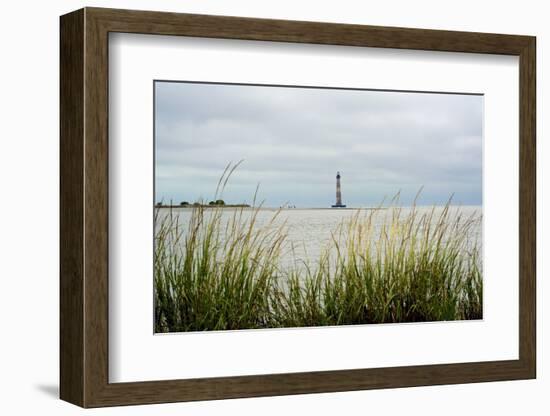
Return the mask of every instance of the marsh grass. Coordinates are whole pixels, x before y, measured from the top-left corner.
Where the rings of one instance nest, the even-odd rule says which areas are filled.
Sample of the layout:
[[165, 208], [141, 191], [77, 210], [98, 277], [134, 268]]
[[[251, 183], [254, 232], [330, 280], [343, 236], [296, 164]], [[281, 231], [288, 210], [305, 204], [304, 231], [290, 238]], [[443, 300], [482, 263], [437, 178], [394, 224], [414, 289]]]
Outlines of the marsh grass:
[[[272, 326], [293, 327], [324, 325], [334, 325], [480, 319], [482, 315], [482, 273], [478, 247], [468, 237], [474, 227], [479, 227], [481, 216], [464, 217], [458, 210], [454, 214], [449, 203], [438, 211], [435, 207], [426, 213], [421, 213], [416, 206], [404, 214], [402, 208], [392, 207], [383, 211], [358, 212], [350, 221], [343, 223], [333, 236], [329, 249], [325, 251], [314, 268], [305, 268], [305, 274], [290, 273], [287, 289], [277, 289], [272, 302], [273, 316], [277, 323]], [[378, 229], [374, 221], [377, 215], [386, 216]], [[337, 253], [331, 256], [330, 251]]]
[[334, 230], [330, 243], [323, 249], [319, 258], [285, 269], [280, 268], [280, 257], [293, 254], [286, 240], [285, 222], [280, 219], [281, 210], [275, 212], [268, 224], [260, 226], [256, 218], [262, 207], [232, 209], [228, 219], [223, 208], [194, 207], [189, 224], [180, 224], [177, 213], [156, 211], [155, 226], [155, 332], [172, 332], [266, 328], [480, 319], [482, 315], [482, 274], [479, 246], [468, 238], [481, 221], [481, 215], [465, 217], [450, 202], [443, 208], [433, 208], [427, 212], [414, 206], [406, 212], [395, 203], [383, 210], [360, 210]]

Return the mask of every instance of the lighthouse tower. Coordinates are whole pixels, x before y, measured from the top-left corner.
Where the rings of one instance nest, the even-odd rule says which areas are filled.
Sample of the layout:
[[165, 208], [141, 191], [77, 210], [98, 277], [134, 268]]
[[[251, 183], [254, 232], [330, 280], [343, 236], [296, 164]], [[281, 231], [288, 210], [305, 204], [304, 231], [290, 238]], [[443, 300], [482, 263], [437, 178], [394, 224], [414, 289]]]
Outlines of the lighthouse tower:
[[336, 203], [331, 207], [334, 208], [344, 208], [347, 206], [343, 204], [342, 203], [341, 191], [341, 187], [340, 178], [341, 180], [340, 172], [337, 172], [336, 179]]

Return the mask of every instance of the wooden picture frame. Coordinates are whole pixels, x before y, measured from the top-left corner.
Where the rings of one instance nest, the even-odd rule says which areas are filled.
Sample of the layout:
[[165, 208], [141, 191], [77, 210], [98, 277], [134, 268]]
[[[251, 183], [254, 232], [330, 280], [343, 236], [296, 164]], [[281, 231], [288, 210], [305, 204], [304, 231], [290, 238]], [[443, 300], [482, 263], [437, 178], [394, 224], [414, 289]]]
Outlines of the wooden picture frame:
[[[536, 208], [535, 129], [536, 91], [535, 87], [536, 41], [534, 37], [524, 36], [292, 21], [93, 8], [86, 8], [62, 16], [60, 20], [60, 102], [61, 120], [60, 189], [60, 395], [62, 399], [83, 407], [92, 407], [345, 391], [369, 389], [528, 379], [536, 377], [536, 274]], [[514, 360], [312, 372], [126, 383], [108, 383], [108, 173], [108, 36], [111, 32], [288, 42], [509, 55], [518, 56], [520, 69], [519, 144], [520, 172], [519, 191], [519, 360]]]

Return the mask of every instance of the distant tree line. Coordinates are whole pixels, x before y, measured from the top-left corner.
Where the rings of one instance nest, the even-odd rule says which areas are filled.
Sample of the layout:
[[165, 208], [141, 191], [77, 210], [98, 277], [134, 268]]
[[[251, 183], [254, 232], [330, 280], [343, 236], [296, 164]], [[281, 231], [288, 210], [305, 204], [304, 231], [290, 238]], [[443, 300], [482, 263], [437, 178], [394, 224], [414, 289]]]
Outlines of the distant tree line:
[[[218, 205], [223, 206], [225, 205], [225, 201], [221, 199], [217, 199], [219, 200], [213, 200], [208, 202], [208, 205]], [[198, 206], [202, 205], [202, 204], [198, 202], [193, 202], [195, 203], [191, 204], [187, 201], [182, 201], [181, 203], [180, 201], [180, 206], [190, 206], [188, 205]]]
[[[222, 199], [218, 199], [216, 200], [212, 200], [207, 203], [195, 202], [191, 203], [187, 201], [183, 201], [179, 203], [179, 207], [180, 206], [184, 207], [193, 206], [195, 207], [209, 205], [207, 206], [230, 206], [228, 207], [241, 206], [247, 207], [250, 205], [246, 204], [242, 204], [230, 205], [226, 204], [224, 200]], [[156, 205], [157, 207], [168, 206], [173, 206], [173, 204], [165, 204], [162, 202], [157, 202]]]

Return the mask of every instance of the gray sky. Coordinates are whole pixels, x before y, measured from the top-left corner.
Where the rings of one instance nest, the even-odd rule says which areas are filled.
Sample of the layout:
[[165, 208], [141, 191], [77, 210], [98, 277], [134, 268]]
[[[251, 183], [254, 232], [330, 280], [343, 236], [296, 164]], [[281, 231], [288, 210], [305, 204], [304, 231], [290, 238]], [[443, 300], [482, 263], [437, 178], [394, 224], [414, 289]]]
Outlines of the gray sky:
[[245, 160], [231, 178], [223, 196], [226, 203], [251, 203], [256, 187], [260, 185], [259, 198], [266, 206], [275, 207], [288, 203], [301, 207], [327, 207], [335, 202], [335, 171], [341, 171], [343, 203], [349, 206], [371, 206], [401, 191], [401, 203], [408, 204], [423, 185], [421, 204], [443, 204], [454, 193], [453, 202], [468, 205], [482, 204], [482, 124], [483, 96], [462, 95], [257, 86], [239, 85], [156, 82], [155, 133], [156, 201], [174, 202], [212, 199], [220, 176], [228, 163]]

